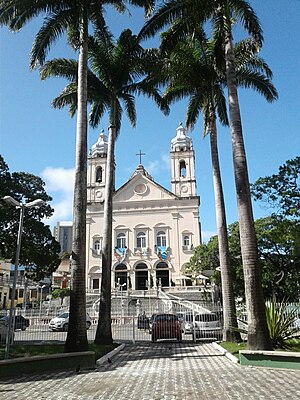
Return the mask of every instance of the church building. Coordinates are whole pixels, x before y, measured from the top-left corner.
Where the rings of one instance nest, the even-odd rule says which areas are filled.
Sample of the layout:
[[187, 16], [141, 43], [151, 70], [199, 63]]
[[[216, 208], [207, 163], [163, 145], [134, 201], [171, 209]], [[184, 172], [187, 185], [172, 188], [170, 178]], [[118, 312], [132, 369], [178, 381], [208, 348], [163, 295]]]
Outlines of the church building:
[[[116, 190], [113, 199], [113, 248], [112, 271], [112, 286], [116, 288], [138, 290], [146, 290], [153, 287], [165, 287], [188, 284], [185, 274], [185, 265], [189, 260], [193, 252], [193, 248], [201, 243], [199, 216], [200, 199], [196, 192], [195, 166], [193, 144], [184, 127], [180, 124], [176, 131], [176, 135], [171, 141], [170, 151], [171, 167], [171, 191], [163, 187], [153, 179], [145, 169], [140, 158], [140, 163], [128, 181]], [[88, 160], [87, 195], [87, 269], [86, 284], [88, 291], [99, 292], [101, 279], [101, 252], [103, 236], [103, 207], [108, 145], [106, 136], [103, 131], [99, 136], [97, 142], [92, 146]]]

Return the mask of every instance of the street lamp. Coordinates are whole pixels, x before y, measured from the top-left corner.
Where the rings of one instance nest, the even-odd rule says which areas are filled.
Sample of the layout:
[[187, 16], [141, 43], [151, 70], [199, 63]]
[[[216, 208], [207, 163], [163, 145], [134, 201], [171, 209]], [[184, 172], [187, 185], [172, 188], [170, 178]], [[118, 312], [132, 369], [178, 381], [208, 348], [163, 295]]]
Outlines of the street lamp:
[[24, 214], [26, 208], [30, 208], [44, 204], [45, 204], [45, 200], [38, 199], [28, 203], [19, 202], [10, 196], [6, 196], [2, 199], [9, 204], [15, 206], [16, 208], [20, 208], [19, 229], [18, 227], [17, 245], [16, 252], [14, 273], [12, 290], [11, 291], [11, 298], [9, 315], [8, 324], [8, 329], [6, 337], [5, 355], [5, 359], [9, 359], [9, 351], [12, 334], [14, 317], [14, 313], [15, 309], [14, 304], [16, 288], [18, 271], [19, 262], [21, 245], [22, 234]]

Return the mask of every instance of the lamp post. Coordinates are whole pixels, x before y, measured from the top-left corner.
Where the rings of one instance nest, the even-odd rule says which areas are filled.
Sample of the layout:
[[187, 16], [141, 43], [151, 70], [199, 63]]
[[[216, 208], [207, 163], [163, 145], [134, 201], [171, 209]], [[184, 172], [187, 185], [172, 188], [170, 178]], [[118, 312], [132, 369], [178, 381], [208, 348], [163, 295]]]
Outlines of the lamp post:
[[122, 322], [123, 314], [123, 305], [124, 307], [123, 298], [123, 288], [126, 284], [126, 282], [125, 282], [122, 284], [120, 284], [120, 278], [118, 278], [118, 284], [120, 292], [121, 298], [121, 320]]
[[39, 320], [41, 320], [42, 306], [42, 297], [43, 289], [48, 285], [41, 285], [43, 286], [38, 286], [39, 289], [40, 287], [40, 305], [39, 316]]
[[6, 196], [2, 199], [9, 204], [14, 206], [20, 209], [19, 228], [18, 227], [17, 245], [16, 252], [14, 273], [12, 290], [11, 291], [11, 298], [9, 314], [8, 325], [8, 329], [6, 337], [5, 355], [5, 359], [9, 359], [9, 354], [10, 344], [12, 336], [13, 330], [15, 309], [14, 305], [16, 288], [18, 271], [19, 262], [22, 236], [23, 222], [24, 217], [25, 209], [45, 204], [45, 200], [38, 199], [28, 203], [19, 202], [10, 196]]

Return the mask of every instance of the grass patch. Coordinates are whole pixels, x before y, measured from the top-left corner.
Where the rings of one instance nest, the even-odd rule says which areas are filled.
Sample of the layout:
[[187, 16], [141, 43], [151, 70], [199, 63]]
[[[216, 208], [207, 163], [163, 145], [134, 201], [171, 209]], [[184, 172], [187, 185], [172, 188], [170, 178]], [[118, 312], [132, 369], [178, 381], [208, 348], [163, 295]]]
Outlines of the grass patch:
[[291, 340], [287, 340], [285, 343], [287, 347], [286, 349], [277, 349], [275, 350], [281, 351], [298, 352], [300, 352], [300, 339], [289, 339]]
[[[238, 358], [239, 358], [239, 351], [242, 350], [247, 350], [247, 342], [236, 343], [230, 342], [220, 342], [219, 344], [226, 350]], [[300, 340], [298, 339], [291, 339], [293, 340], [288, 340], [284, 343], [289, 347], [286, 349], [276, 349], [276, 351], [300, 352]]]
[[239, 358], [239, 351], [242, 350], [246, 350], [247, 348], [247, 343], [245, 342], [238, 343], [230, 342], [220, 342], [219, 345], [220, 345], [226, 350], [230, 353], [234, 355], [235, 357]]
[[[10, 347], [10, 359], [15, 358], [27, 357], [36, 356], [46, 356], [52, 354], [57, 354], [64, 353], [64, 344], [58, 344], [54, 343], [52, 344], [31, 344], [33, 345], [15, 344]], [[89, 343], [89, 351], [94, 351], [96, 360], [109, 352], [119, 345], [115, 343], [109, 345], [97, 345], [93, 343]], [[5, 348], [0, 346], [0, 359], [4, 359]]]

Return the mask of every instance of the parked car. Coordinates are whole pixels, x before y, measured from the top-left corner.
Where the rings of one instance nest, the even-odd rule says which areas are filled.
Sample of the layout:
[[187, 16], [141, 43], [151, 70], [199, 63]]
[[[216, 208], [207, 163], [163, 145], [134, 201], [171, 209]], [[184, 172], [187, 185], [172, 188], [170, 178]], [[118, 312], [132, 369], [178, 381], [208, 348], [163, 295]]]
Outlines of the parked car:
[[193, 330], [193, 313], [190, 311], [186, 311], [188, 312], [176, 312], [177, 317], [178, 315], [179, 320], [181, 323], [181, 327], [182, 333], [188, 334], [192, 334]]
[[[52, 331], [64, 331], [64, 332], [68, 331], [69, 319], [69, 312], [65, 312], [60, 315], [50, 320], [49, 325], [49, 329]], [[86, 329], [90, 328], [92, 324], [92, 321], [88, 313], [86, 313]]]
[[193, 341], [199, 338], [208, 338], [220, 340], [222, 337], [222, 326], [217, 314], [210, 312], [205, 313], [196, 314], [192, 333], [193, 337]]
[[[14, 318], [14, 330], [21, 329], [19, 330], [25, 331], [26, 329], [29, 325], [29, 319], [27, 319], [20, 315], [16, 315]], [[8, 316], [1, 317], [0, 321], [4, 321], [4, 323], [7, 327], [9, 320], [9, 316]]]
[[182, 341], [182, 337], [181, 324], [176, 314], [158, 314], [154, 316], [152, 327], [152, 342], [155, 342], [160, 339], [176, 339], [180, 342]]

